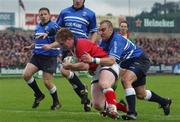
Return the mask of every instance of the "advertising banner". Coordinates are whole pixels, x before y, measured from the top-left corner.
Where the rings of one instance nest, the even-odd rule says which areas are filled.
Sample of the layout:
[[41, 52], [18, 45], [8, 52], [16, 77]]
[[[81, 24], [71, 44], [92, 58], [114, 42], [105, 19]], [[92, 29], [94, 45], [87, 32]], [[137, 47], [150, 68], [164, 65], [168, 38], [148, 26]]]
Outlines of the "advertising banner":
[[0, 12], [0, 25], [15, 25], [15, 13], [5, 12]]
[[[39, 15], [35, 13], [26, 13], [25, 16], [25, 25], [31, 26], [34, 25], [38, 24], [40, 22], [39, 17]], [[58, 16], [57, 14], [51, 14], [51, 19], [52, 21], [56, 21], [56, 20]]]
[[132, 32], [154, 32], [171, 33], [180, 33], [180, 27], [179, 29], [180, 23], [180, 17], [134, 17], [136, 18], [132, 17], [127, 17], [127, 20], [129, 24], [129, 31]]

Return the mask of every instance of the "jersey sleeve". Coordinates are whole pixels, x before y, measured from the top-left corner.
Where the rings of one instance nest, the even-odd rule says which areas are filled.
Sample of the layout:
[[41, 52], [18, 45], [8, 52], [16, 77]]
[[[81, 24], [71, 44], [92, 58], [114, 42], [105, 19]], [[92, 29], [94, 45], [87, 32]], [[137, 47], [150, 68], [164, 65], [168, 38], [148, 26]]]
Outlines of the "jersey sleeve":
[[54, 22], [52, 22], [49, 24], [48, 25], [45, 29], [45, 32], [48, 33], [48, 36], [54, 36], [58, 30], [59, 29], [58, 25]]
[[97, 32], [97, 26], [96, 17], [95, 13], [93, 13], [90, 19], [89, 31], [90, 33], [95, 32]]
[[64, 16], [63, 12], [63, 11], [59, 13], [61, 14], [59, 14], [57, 19], [56, 22], [59, 27], [64, 27], [64, 21], [63, 20]]
[[109, 56], [111, 56], [115, 57], [116, 61], [119, 62], [120, 62], [121, 56], [125, 48], [125, 46], [126, 46], [124, 41], [120, 38], [117, 40], [113, 41], [113, 43], [111, 43], [110, 51], [109, 52]]

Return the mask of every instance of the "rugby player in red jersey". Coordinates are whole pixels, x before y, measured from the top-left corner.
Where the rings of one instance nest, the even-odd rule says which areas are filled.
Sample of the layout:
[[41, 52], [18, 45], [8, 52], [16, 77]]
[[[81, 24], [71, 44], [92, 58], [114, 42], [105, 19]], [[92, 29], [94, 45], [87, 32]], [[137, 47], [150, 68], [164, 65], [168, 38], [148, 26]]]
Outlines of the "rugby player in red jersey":
[[[107, 53], [95, 43], [93, 43], [87, 39], [77, 38], [75, 38], [70, 30], [63, 28], [62, 28], [57, 32], [56, 36], [56, 40], [54, 43], [45, 45], [42, 47], [45, 49], [50, 49], [57, 46], [58, 45], [60, 45], [60, 47], [65, 48], [71, 50], [72, 54], [78, 58], [78, 62], [77, 63], [73, 63], [67, 62], [63, 63], [61, 69], [62, 73], [66, 78], [71, 77], [72, 73], [70, 72], [75, 71], [79, 71], [88, 70], [91, 75], [93, 76], [91, 84], [91, 88], [92, 102], [93, 107], [101, 112], [105, 111], [107, 115], [114, 119], [118, 119], [119, 115], [117, 111], [117, 106], [119, 107], [117, 104], [116, 97], [115, 93], [112, 87], [117, 81], [119, 74], [119, 66], [115, 63], [115, 59], [113, 57], [109, 57]], [[92, 57], [97, 57], [92, 59], [91, 63], [86, 63], [82, 62], [83, 58], [83, 55], [87, 55], [87, 54], [91, 56]], [[121, 107], [126, 111], [126, 107], [125, 106], [119, 106]]]

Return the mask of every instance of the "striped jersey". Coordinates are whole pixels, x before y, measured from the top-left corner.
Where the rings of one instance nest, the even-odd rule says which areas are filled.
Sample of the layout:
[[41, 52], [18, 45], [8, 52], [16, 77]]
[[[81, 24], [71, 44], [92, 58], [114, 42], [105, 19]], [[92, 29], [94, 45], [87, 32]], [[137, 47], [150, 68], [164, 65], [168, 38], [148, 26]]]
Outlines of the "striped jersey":
[[89, 33], [93, 32], [97, 32], [96, 17], [94, 12], [87, 8], [83, 6], [82, 8], [78, 9], [76, 9], [72, 6], [73, 7], [69, 7], [61, 11], [58, 17], [57, 21], [56, 21], [60, 28], [61, 27], [65, 27], [67, 28], [73, 33], [75, 37], [80, 38], [88, 38]]
[[[55, 56], [59, 55], [59, 48], [53, 48], [49, 50], [44, 50], [42, 47], [43, 45], [53, 43], [55, 40], [55, 35], [58, 29], [58, 25], [54, 22], [50, 21], [49, 22], [45, 24], [41, 24], [41, 23], [36, 26], [34, 37], [35, 44], [35, 48], [33, 49], [33, 53], [47, 56]], [[48, 35], [45, 39], [39, 38], [35, 38], [38, 36], [44, 33], [48, 33]]]
[[122, 61], [123, 61], [127, 59], [138, 57], [143, 53], [143, 50], [138, 47], [133, 43], [129, 40], [125, 38], [121, 35], [114, 32], [111, 36], [109, 40], [106, 41], [102, 40], [101, 39], [100, 46], [101, 47], [107, 52], [108, 52], [109, 55], [114, 57], [116, 58], [116, 62], [119, 63]]

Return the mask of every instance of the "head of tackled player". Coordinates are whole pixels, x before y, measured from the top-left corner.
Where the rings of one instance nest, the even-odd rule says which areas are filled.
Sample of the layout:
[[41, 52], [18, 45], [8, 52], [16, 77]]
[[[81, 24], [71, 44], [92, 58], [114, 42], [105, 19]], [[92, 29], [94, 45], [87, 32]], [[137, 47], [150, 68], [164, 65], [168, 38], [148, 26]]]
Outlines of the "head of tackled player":
[[73, 42], [74, 37], [72, 32], [66, 28], [62, 28], [57, 32], [56, 36], [56, 40], [62, 48], [71, 49], [74, 47], [74, 40]]

